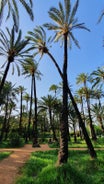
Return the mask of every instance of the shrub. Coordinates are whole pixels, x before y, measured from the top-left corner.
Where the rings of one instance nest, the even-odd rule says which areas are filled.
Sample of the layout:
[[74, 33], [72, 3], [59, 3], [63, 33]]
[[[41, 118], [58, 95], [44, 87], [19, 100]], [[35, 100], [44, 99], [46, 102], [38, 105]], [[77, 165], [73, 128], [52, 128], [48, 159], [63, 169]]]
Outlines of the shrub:
[[24, 141], [23, 138], [21, 138], [19, 134], [17, 133], [19, 132], [13, 131], [9, 134], [9, 141], [10, 147], [20, 147], [24, 145]]

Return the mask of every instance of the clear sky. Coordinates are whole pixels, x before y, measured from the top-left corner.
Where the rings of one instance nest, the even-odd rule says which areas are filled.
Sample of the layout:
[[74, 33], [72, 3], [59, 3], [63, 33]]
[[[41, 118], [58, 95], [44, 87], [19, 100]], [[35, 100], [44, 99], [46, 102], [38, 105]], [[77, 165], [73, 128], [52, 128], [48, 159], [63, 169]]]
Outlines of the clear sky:
[[[78, 39], [81, 49], [76, 48], [74, 44], [72, 44], [72, 49], [70, 50], [69, 48], [68, 57], [69, 57], [68, 62], [68, 77], [69, 81], [72, 86], [73, 92], [76, 90], [76, 76], [83, 72], [88, 73], [88, 74], [97, 69], [97, 67], [100, 67], [104, 65], [104, 47], [102, 47], [103, 43], [104, 33], [104, 17], [99, 25], [97, 22], [101, 12], [104, 8], [104, 0], [80, 0], [79, 7], [76, 16], [78, 19], [80, 23], [85, 23], [86, 27], [88, 27], [91, 31], [92, 32], [88, 32], [84, 30], [78, 30], [74, 31], [74, 36]], [[32, 31], [35, 26], [40, 25], [44, 23], [51, 22], [51, 20], [48, 15], [48, 10], [53, 6], [57, 7], [59, 0], [34, 0], [34, 15], [35, 17], [34, 22], [31, 21], [23, 8], [20, 7], [20, 28], [22, 29], [24, 37], [27, 33], [27, 31]], [[41, 81], [37, 81], [37, 97], [39, 98], [48, 94], [49, 94], [49, 87], [53, 84], [59, 84], [60, 81], [61, 83], [61, 79], [55, 67], [49, 58], [50, 57], [44, 56], [40, 62], [39, 69], [43, 75], [41, 79]], [[16, 86], [23, 85], [26, 89], [27, 87], [29, 94], [30, 92], [30, 79], [26, 79], [22, 76], [18, 78], [17, 73], [16, 73], [12, 76], [10, 70], [7, 80], [11, 80], [14, 85], [16, 82]], [[53, 43], [50, 51], [56, 59], [60, 67], [62, 68], [63, 58], [63, 48], [60, 48], [60, 45], [58, 44]], [[11, 21], [4, 23], [4, 20], [1, 26], [1, 27], [4, 31], [5, 26], [6, 26], [10, 27], [12, 23]], [[48, 31], [49, 36], [50, 35], [54, 34], [53, 33], [52, 31]], [[74, 2], [75, 4], [75, 0], [71, 0], [72, 6]], [[3, 60], [0, 63], [2, 64]], [[63, 0], [59, 1], [63, 2]]]

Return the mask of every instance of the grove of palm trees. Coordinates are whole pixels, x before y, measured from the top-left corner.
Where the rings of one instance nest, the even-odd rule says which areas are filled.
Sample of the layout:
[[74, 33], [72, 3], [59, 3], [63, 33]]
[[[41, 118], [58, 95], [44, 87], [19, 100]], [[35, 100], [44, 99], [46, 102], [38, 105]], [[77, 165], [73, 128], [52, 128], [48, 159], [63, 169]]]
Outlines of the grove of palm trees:
[[[104, 95], [104, 67], [102, 61], [97, 65], [90, 59], [88, 69], [86, 63], [83, 71], [82, 60], [84, 66], [84, 58], [82, 53], [81, 62], [77, 60], [73, 71], [71, 58], [77, 59], [78, 54], [83, 52], [87, 41], [86, 37], [93, 33], [94, 29], [91, 30], [89, 25], [84, 22], [84, 17], [78, 17], [82, 12], [80, 0], [70, 1], [72, 0], [61, 0], [56, 3], [52, 2], [47, 5], [48, 9], [42, 18], [41, 9], [37, 17], [37, 9], [41, 7], [41, 2], [29, 0], [25, 2], [24, 0], [20, 1], [12, 0], [1, 0], [0, 5], [0, 56], [1, 60], [0, 69], [0, 148], [19, 148], [29, 144], [35, 149], [23, 170], [21, 170], [21, 177], [17, 179], [16, 184], [44, 183], [69, 184], [80, 184], [103, 184], [104, 180], [103, 174], [104, 168], [104, 150], [104, 105], [103, 101]], [[44, 143], [55, 150], [34, 153], [36, 148], [40, 148]], [[95, 23], [97, 30], [103, 21], [103, 13], [100, 8], [97, 19]], [[86, 53], [92, 56], [90, 45], [84, 53], [87, 58]], [[99, 33], [99, 40], [101, 40], [101, 50], [103, 49], [102, 42], [103, 38]], [[101, 55], [93, 52], [96, 58]], [[45, 11], [45, 5], [44, 3], [43, 12]], [[87, 179], [84, 177], [88, 174]], [[85, 36], [83, 38], [83, 31]], [[70, 150], [70, 148], [77, 151]], [[81, 46], [80, 39], [82, 43]]]

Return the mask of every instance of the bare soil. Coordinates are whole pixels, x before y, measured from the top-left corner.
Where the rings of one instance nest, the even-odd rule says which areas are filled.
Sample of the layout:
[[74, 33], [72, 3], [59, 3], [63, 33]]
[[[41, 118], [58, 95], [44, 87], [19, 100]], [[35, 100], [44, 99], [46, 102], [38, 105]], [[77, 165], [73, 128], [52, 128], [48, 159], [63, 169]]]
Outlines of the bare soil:
[[[1, 161], [0, 162], [0, 184], [14, 184], [16, 179], [21, 173], [20, 174], [20, 169], [25, 163], [29, 158], [32, 152], [39, 151], [46, 151], [54, 149], [52, 148], [48, 148], [50, 147], [46, 144], [42, 145], [41, 144], [39, 148], [33, 148], [32, 145], [28, 144], [27, 143], [24, 147], [17, 149], [18, 148], [10, 149], [0, 149], [0, 152], [9, 151], [11, 151], [12, 152], [10, 156], [6, 158]], [[88, 148], [68, 148], [71, 150], [85, 150]], [[100, 148], [99, 148], [97, 149], [95, 150], [104, 150], [104, 149]]]
[[16, 148], [12, 149], [0, 149], [0, 152], [9, 151], [11, 151], [12, 152], [10, 156], [6, 158], [1, 161], [0, 162], [0, 184], [13, 184], [17, 176], [20, 175], [20, 168], [25, 164], [26, 160], [28, 160], [32, 152], [37, 151], [43, 151], [50, 150], [50, 149], [46, 143], [46, 145], [42, 145], [38, 148], [33, 148], [32, 145], [28, 144], [26, 144], [23, 148], [15, 149]]

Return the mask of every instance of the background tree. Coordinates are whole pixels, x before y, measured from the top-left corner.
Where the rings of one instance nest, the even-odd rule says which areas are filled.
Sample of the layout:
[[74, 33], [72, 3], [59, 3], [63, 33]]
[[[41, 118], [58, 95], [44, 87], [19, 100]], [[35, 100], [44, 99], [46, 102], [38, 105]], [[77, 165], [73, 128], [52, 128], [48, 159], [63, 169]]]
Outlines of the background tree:
[[21, 136], [22, 133], [22, 123], [23, 109], [23, 93], [24, 93], [26, 89], [22, 86], [20, 84], [20, 86], [16, 88], [16, 91], [19, 95], [20, 93], [20, 115], [19, 128], [19, 132]]
[[50, 124], [53, 135], [53, 141], [58, 141], [58, 139], [57, 139], [54, 125], [53, 117], [52, 113], [53, 115], [53, 111], [55, 103], [55, 98], [50, 95], [49, 94], [46, 98], [45, 96], [40, 98], [42, 99], [39, 101], [39, 109], [44, 109], [48, 110]]
[[39, 79], [40, 79], [41, 74], [42, 75], [38, 69], [38, 63], [32, 58], [26, 58], [24, 62], [22, 64], [23, 69], [23, 73], [22, 74], [27, 76], [25, 77], [31, 77], [31, 90], [30, 109], [29, 115], [28, 130], [28, 135], [30, 138], [30, 132], [29, 134], [30, 128], [31, 119], [32, 111], [32, 107], [33, 93], [34, 95], [34, 103], [35, 107], [34, 112], [33, 129], [34, 138], [33, 139], [33, 147], [35, 147], [39, 146], [38, 144], [37, 135], [38, 137], [37, 132], [37, 124], [38, 120], [37, 109], [37, 102], [36, 87], [36, 78]]
[[86, 74], [82, 73], [78, 75], [77, 78], [77, 84], [82, 84], [82, 82], [84, 86], [83, 89], [83, 94], [85, 95], [86, 99], [88, 113], [90, 125], [92, 139], [95, 140], [97, 139], [93, 124], [92, 117], [91, 117], [90, 102], [90, 97], [91, 91], [92, 90], [88, 89], [87, 84], [87, 82], [91, 80], [90, 76], [87, 75], [89, 74]]

